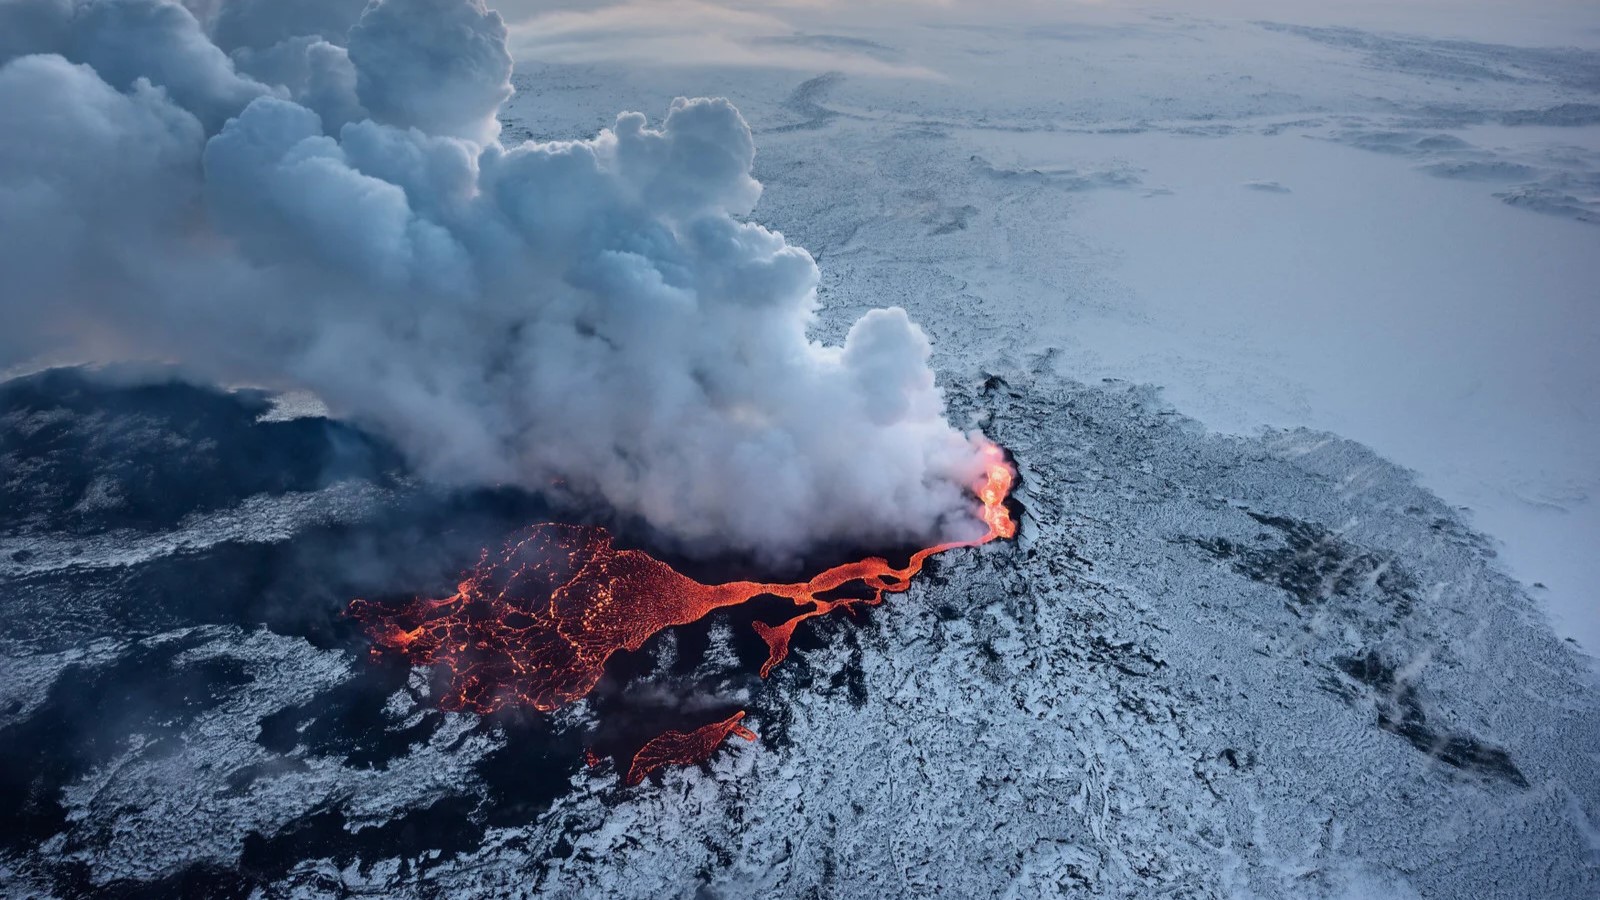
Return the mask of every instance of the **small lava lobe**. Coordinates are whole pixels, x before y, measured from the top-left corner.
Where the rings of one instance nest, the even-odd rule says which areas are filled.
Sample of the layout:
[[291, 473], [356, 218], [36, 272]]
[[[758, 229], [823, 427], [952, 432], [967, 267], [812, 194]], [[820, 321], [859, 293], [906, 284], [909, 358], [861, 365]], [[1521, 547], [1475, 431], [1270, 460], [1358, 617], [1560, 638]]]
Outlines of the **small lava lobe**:
[[740, 723], [747, 714], [742, 710], [724, 720], [715, 722], [689, 732], [667, 731], [649, 741], [635, 754], [626, 778], [626, 784], [637, 785], [654, 772], [669, 765], [686, 765], [708, 759], [729, 735], [735, 735], [747, 741], [756, 741], [757, 735]]
[[[984, 475], [972, 487], [986, 531], [979, 539], [943, 543], [917, 551], [902, 569], [877, 556], [829, 568], [806, 582], [785, 584], [742, 581], [707, 586], [642, 551], [617, 548], [610, 533], [599, 526], [535, 524], [495, 555], [485, 551], [477, 567], [460, 581], [455, 593], [440, 599], [418, 598], [397, 607], [357, 599], [346, 612], [364, 626], [374, 641], [373, 653], [396, 652], [415, 665], [440, 665], [449, 676], [441, 707], [487, 714], [509, 706], [530, 706], [546, 713], [588, 695], [598, 684], [609, 659], [619, 651], [636, 651], [661, 630], [697, 622], [714, 611], [770, 595], [792, 601], [796, 612], [780, 624], [751, 623], [769, 649], [762, 678], [787, 657], [791, 638], [801, 622], [839, 610], [881, 603], [886, 594], [906, 592], [929, 558], [947, 551], [1015, 537], [1017, 527], [1007, 503], [1016, 475], [998, 445], [984, 444]], [[753, 740], [755, 735], [737, 724], [742, 714], [688, 733], [669, 731], [648, 742], [638, 754], [628, 780], [668, 764], [705, 760], [731, 732]], [[835, 598], [844, 587], [867, 596]]]

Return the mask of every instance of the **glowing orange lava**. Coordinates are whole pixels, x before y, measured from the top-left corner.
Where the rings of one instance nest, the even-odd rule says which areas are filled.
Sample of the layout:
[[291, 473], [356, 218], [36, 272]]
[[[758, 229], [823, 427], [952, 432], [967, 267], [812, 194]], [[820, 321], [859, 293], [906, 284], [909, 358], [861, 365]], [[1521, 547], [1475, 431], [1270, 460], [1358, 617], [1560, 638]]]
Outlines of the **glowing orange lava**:
[[[880, 557], [834, 567], [801, 584], [742, 582], [702, 585], [642, 551], [617, 549], [609, 532], [598, 526], [537, 524], [493, 557], [486, 551], [477, 568], [460, 582], [455, 593], [440, 599], [419, 598], [397, 608], [354, 600], [348, 611], [374, 638], [373, 652], [397, 651], [415, 665], [443, 665], [450, 675], [442, 707], [488, 713], [514, 703], [549, 711], [587, 695], [596, 685], [610, 656], [621, 650], [637, 650], [662, 629], [694, 623], [713, 611], [769, 594], [794, 601], [798, 611], [781, 624], [752, 623], [769, 648], [762, 677], [786, 657], [792, 635], [800, 623], [843, 607], [880, 604], [885, 594], [905, 592], [930, 556], [1015, 536], [1016, 525], [1005, 504], [1016, 476], [997, 445], [984, 445], [985, 475], [973, 487], [987, 531], [980, 539], [940, 544], [919, 551], [899, 570]], [[735, 718], [685, 735], [671, 731], [657, 738], [669, 747], [705, 746], [707, 755], [731, 732], [746, 733]], [[865, 598], [823, 600], [823, 596], [852, 585], [867, 589]]]
[[690, 732], [667, 731], [645, 744], [635, 755], [625, 780], [628, 785], [639, 784], [654, 771], [669, 765], [686, 765], [708, 759], [731, 733], [749, 741], [757, 740], [757, 734], [740, 724], [746, 713], [742, 710], [722, 721], [713, 723]]

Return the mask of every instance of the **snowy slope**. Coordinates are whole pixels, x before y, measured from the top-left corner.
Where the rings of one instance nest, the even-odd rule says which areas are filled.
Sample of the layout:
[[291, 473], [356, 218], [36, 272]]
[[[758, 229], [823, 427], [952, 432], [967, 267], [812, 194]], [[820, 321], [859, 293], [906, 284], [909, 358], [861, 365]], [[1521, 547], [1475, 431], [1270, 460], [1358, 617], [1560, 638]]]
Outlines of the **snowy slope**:
[[[1587, 898], [1600, 894], [1600, 685], [1574, 634], [1593, 649], [1595, 358], [1593, 175], [1597, 170], [1595, 52], [1503, 45], [1484, 32], [1437, 37], [1262, 24], [1259, 9], [1224, 20], [1094, 9], [1065, 24], [847, 21], [769, 36], [772, 66], [600, 61], [522, 62], [506, 134], [564, 138], [607, 126], [620, 108], [660, 115], [674, 94], [729, 94], [754, 126], [765, 194], [755, 216], [814, 252], [825, 274], [816, 337], [833, 341], [864, 308], [901, 304], [928, 330], [956, 419], [1009, 447], [1022, 470], [1020, 540], [941, 556], [912, 590], [867, 613], [803, 626], [793, 656], [765, 682], [753, 676], [748, 629], [720, 615], [704, 635], [652, 641], [632, 679], [554, 717], [441, 714], [428, 673], [369, 657], [360, 631], [338, 614], [350, 597], [436, 591], [485, 544], [543, 513], [537, 501], [505, 492], [440, 497], [315, 405], [172, 386], [146, 393], [82, 388], [70, 373], [0, 389], [6, 503], [0, 518], [0, 895], [825, 897], [946, 896]], [[630, 788], [581, 759], [606, 706], [631, 693], [692, 716], [716, 704], [746, 706], [760, 739]]]
[[822, 336], [837, 340], [854, 314], [877, 305], [902, 304], [937, 340], [938, 359], [948, 371], [972, 369], [1019, 342], [1037, 351], [1058, 347], [1061, 374], [1084, 381], [1113, 376], [1160, 387], [1179, 410], [1216, 429], [1248, 435], [1260, 427], [1316, 427], [1360, 441], [1412, 470], [1494, 539], [1509, 571], [1538, 592], [1561, 633], [1600, 648], [1599, 472], [1592, 449], [1600, 438], [1600, 231], [1600, 20], [1577, 5], [1540, 7], [1514, 22], [1486, 7], [1431, 14], [1352, 6], [1343, 19], [1436, 30], [1424, 33], [1340, 27], [1336, 11], [1238, 4], [1229, 16], [1114, 8], [1016, 13], [983, 24], [959, 5], [930, 21], [855, 23], [843, 11], [795, 26], [810, 44], [931, 69], [933, 77], [885, 78], [864, 74], [718, 66], [524, 63], [509, 122], [543, 138], [600, 129], [618, 106], [658, 115], [676, 93], [731, 96], [756, 129], [765, 195], [755, 215], [818, 255], [824, 274]]
[[[1586, 897], [1600, 887], [1596, 834], [1600, 787], [1593, 775], [1600, 717], [1593, 675], [1455, 512], [1369, 450], [1326, 434], [1292, 429], [1249, 439], [1212, 434], [1164, 406], [1149, 388], [1062, 381], [1050, 355], [1016, 354], [987, 374], [950, 382], [953, 403], [1017, 453], [1025, 518], [1019, 541], [941, 556], [916, 588], [859, 618], [836, 617], [804, 631], [797, 652], [764, 683], [734, 648], [740, 636], [717, 624], [691, 678], [677, 674], [678, 642], [654, 642], [654, 680], [666, 694], [694, 688], [749, 707], [761, 742], [724, 749], [713, 762], [624, 789], [610, 765], [582, 770], [577, 742], [594, 720], [587, 703], [552, 719], [439, 714], [426, 676], [364, 658], [359, 638], [270, 612], [287, 600], [334, 615], [343, 588], [320, 582], [386, 538], [311, 521], [280, 544], [227, 550], [171, 541], [169, 555], [127, 561], [114, 583], [73, 595], [56, 586], [97, 584], [95, 571], [56, 567], [4, 579], [7, 683], [25, 687], [6, 709], [8, 772], [36, 785], [12, 833], [39, 839], [5, 846], [11, 881], [69, 895], [101, 889], [158, 894], [185, 883], [215, 894], [264, 890], [268, 896], [402, 895], [707, 896], [1043, 895], [1261, 897], [1424, 896]], [[80, 628], [100, 616], [102, 637], [74, 639], [29, 613], [43, 600]], [[199, 604], [186, 615], [158, 586], [175, 579]], [[220, 574], [239, 565], [278, 574], [255, 586]], [[222, 617], [219, 624], [160, 628], [161, 616]], [[99, 738], [50, 749], [63, 732]], [[157, 606], [130, 614], [105, 598]]]

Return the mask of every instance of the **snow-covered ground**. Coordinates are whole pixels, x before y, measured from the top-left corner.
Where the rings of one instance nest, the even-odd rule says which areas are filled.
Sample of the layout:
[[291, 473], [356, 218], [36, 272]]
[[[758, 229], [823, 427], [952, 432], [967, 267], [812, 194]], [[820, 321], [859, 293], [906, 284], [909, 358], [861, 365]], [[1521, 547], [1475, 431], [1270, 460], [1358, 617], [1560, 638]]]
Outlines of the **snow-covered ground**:
[[[1498, 570], [1487, 543], [1407, 473], [1358, 444], [1300, 428], [1245, 438], [1216, 434], [1172, 411], [1150, 387], [1064, 380], [1055, 352], [1020, 348], [949, 384], [952, 407], [1017, 453], [1024, 518], [1018, 541], [942, 555], [909, 592], [862, 616], [822, 619], [770, 679], [759, 681], [723, 613], [692, 659], [672, 635], [652, 643], [642, 669], [656, 692], [744, 705], [761, 739], [633, 788], [579, 760], [596, 712], [586, 701], [551, 719], [439, 712], [426, 674], [366, 658], [361, 640], [338, 640], [303, 617], [335, 616], [352, 583], [410, 585], [394, 545], [398, 525], [414, 558], [463, 524], [459, 511], [437, 526], [439, 498], [339, 488], [250, 496], [233, 513], [176, 520], [136, 555], [108, 561], [94, 539], [77, 556], [53, 551], [84, 531], [6, 522], [0, 548], [18, 567], [0, 571], [0, 744], [15, 830], [0, 845], [0, 885], [18, 895], [171, 894], [290, 896], [1051, 896], [1273, 898], [1589, 898], [1600, 888], [1600, 783], [1594, 776], [1600, 713], [1592, 671], [1542, 620], [1532, 598]], [[36, 412], [76, 434], [125, 433], [114, 391], [99, 412]], [[139, 415], [132, 452], [165, 445], [187, 423], [179, 409], [170, 421]], [[246, 462], [285, 423], [261, 421], [238, 445]], [[266, 511], [277, 532], [243, 533], [233, 522]], [[342, 525], [302, 514], [319, 493]], [[188, 468], [214, 479], [210, 460]]]
[[1596, 582], [1599, 294], [1600, 25], [1582, 3], [1506, 7], [1455, 0], [1294, 5], [1214, 0], [1209, 11], [1047, 3], [728, 6], [670, 0], [596, 14], [580, 3], [551, 20], [518, 15], [519, 93], [505, 118], [508, 139], [592, 134], [625, 108], [660, 116], [674, 95], [729, 95], [755, 128], [765, 194], [754, 216], [816, 254], [824, 274], [816, 337], [834, 342], [864, 308], [902, 304], [931, 334], [954, 415], [1016, 453], [1024, 513], [1019, 540], [941, 556], [913, 589], [860, 618], [832, 617], [802, 629], [796, 651], [766, 682], [755, 678], [728, 621], [714, 623], [697, 662], [666, 635], [639, 662], [662, 688], [748, 707], [760, 739], [631, 789], [579, 762], [598, 712], [586, 701], [552, 719], [440, 713], [424, 673], [366, 659], [360, 635], [336, 617], [354, 591], [417, 592], [530, 513], [516, 498], [442, 499], [361, 454], [332, 482], [291, 464], [313, 451], [346, 460], [357, 437], [319, 422], [315, 398], [228, 400], [186, 388], [133, 413], [115, 389], [90, 403], [70, 375], [7, 417], [6, 482], [46, 513], [0, 508], [0, 786], [14, 833], [0, 838], [0, 894], [380, 896], [1587, 898], [1600, 893], [1600, 687], [1587, 659], [1550, 627], [1597, 647]]
[[[595, 13], [524, 19], [520, 92], [507, 119], [544, 138], [594, 130], [620, 106], [659, 115], [674, 94], [728, 94], [757, 130], [765, 198], [755, 214], [819, 256], [827, 279], [823, 333], [871, 305], [902, 304], [935, 336], [945, 370], [985, 368], [1005, 349], [1058, 347], [1058, 371], [1083, 381], [1109, 376], [1157, 386], [1180, 411], [1228, 433], [1305, 424], [1360, 441], [1410, 469], [1497, 541], [1506, 568], [1540, 596], [1559, 630], [1594, 653], [1600, 644], [1600, 359], [1600, 50], [1600, 14], [1582, 4], [1499, 5], [1446, 1], [1402, 4], [998, 4], [993, 16], [968, 4], [808, 8], [779, 15], [690, 3], [660, 21]], [[773, 63], [760, 68], [727, 48], [729, 42], [766, 48]]]

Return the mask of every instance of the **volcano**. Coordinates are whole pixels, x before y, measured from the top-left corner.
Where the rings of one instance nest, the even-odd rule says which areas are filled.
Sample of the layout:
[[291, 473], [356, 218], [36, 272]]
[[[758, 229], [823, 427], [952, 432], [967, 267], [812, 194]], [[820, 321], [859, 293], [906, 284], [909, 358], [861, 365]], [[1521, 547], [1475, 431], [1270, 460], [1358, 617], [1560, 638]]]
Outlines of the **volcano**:
[[[394, 607], [362, 599], [353, 600], [347, 612], [369, 631], [375, 656], [395, 652], [415, 666], [442, 666], [449, 684], [440, 702], [444, 710], [492, 713], [509, 706], [527, 706], [547, 713], [586, 696], [596, 687], [609, 660], [620, 651], [636, 651], [663, 630], [697, 622], [715, 611], [770, 596], [790, 600], [795, 612], [777, 624], [751, 623], [769, 650], [759, 674], [764, 678], [786, 658], [794, 631], [803, 622], [838, 610], [882, 603], [886, 594], [905, 592], [933, 555], [1014, 537], [1018, 526], [1007, 506], [1016, 473], [998, 444], [983, 444], [984, 475], [969, 487], [980, 505], [975, 513], [986, 529], [980, 538], [940, 543], [916, 551], [902, 568], [875, 556], [829, 568], [805, 582], [777, 583], [746, 581], [703, 585], [642, 550], [620, 549], [605, 527], [549, 523], [534, 525], [493, 554], [486, 550], [449, 597], [416, 599]], [[648, 742], [635, 757], [627, 779], [632, 784], [668, 763], [687, 764], [704, 760], [733, 732], [754, 740], [754, 734], [738, 724], [743, 713], [688, 733], [669, 731]]]

